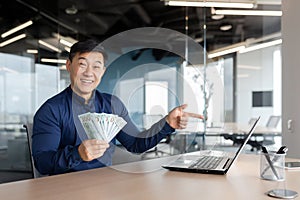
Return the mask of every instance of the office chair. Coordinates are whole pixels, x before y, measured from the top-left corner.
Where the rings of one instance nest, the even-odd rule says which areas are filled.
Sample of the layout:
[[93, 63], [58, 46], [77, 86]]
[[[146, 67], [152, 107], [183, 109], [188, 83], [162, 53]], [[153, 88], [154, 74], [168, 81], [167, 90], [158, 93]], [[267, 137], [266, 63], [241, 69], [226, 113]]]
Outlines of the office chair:
[[[230, 134], [224, 133], [225, 134], [220, 134], [227, 140], [232, 140], [233, 144], [233, 146], [238, 145], [242, 143], [243, 143], [244, 139], [244, 136], [242, 136], [239, 134], [238, 133], [234, 134]], [[256, 147], [258, 143], [256, 136], [254, 136], [255, 139], [253, 140], [249, 140], [247, 144], [248, 144], [252, 147], [251, 150], [252, 151], [254, 151], [254, 147], [255, 149]], [[257, 119], [258, 118], [250, 118], [249, 122], [248, 120], [248, 125], [251, 126], [254, 124]], [[260, 145], [260, 144], [258, 145], [259, 147]], [[253, 138], [253, 136], [251, 137]]]
[[35, 167], [34, 162], [32, 155], [32, 147], [31, 149], [32, 140], [31, 135], [32, 137], [32, 124], [24, 124], [23, 127], [25, 128], [27, 135], [28, 147], [30, 152], [30, 156], [31, 166], [33, 178], [37, 178], [45, 176], [46, 175], [41, 175], [37, 170]]
[[[261, 134], [256, 133], [256, 134], [251, 137], [252, 138], [254, 138], [254, 140], [252, 140], [250, 139], [247, 144], [249, 144], [251, 147], [251, 151], [254, 151], [255, 148], [257, 151], [261, 149], [262, 141], [261, 141], [257, 139], [263, 137], [263, 135]], [[249, 126], [253, 125], [253, 123], [258, 119], [256, 118], [250, 118], [249, 122], [248, 123]]]
[[[252, 147], [251, 151], [254, 151], [254, 149], [261, 150], [261, 146], [267, 146], [274, 145], [275, 143], [274, 137], [275, 137], [274, 133], [264, 133], [258, 134], [259, 133], [255, 134], [255, 140], [253, 141], [249, 141], [248, 144], [250, 144]], [[278, 116], [271, 115], [268, 120], [266, 124], [266, 127], [269, 128], [277, 128], [279, 122], [281, 118], [282, 117]], [[257, 137], [262, 137], [262, 140], [257, 140]]]
[[248, 123], [249, 126], [253, 125], [257, 119], [258, 118], [250, 118], [249, 122]]
[[[163, 115], [157, 114], [147, 114], [143, 115], [143, 129], [146, 130], [150, 128], [153, 124], [157, 122], [163, 118]], [[155, 147], [147, 151], [142, 154], [142, 158], [145, 158], [147, 154], [154, 153], [156, 157], [159, 157], [159, 154], [163, 155], [166, 154], [170, 155], [170, 153], [165, 152], [161, 150], [160, 151], [156, 145]], [[160, 142], [158, 143], [161, 144], [169, 144], [171, 141], [171, 136], [168, 136]]]
[[[268, 120], [266, 126], [268, 128], [277, 128], [278, 125], [280, 121], [281, 117], [282, 116], [279, 116], [271, 115]], [[275, 140], [274, 139], [275, 135], [271, 133], [268, 135], [269, 134], [264, 134], [263, 138], [264, 136], [263, 143], [261, 144], [266, 145], [271, 145], [275, 144]]]

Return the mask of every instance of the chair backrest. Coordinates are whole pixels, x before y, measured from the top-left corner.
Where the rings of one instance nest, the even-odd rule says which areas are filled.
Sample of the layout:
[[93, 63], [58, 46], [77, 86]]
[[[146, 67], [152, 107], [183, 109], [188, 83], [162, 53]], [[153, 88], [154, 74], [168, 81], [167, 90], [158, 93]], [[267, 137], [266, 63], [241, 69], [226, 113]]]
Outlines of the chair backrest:
[[251, 118], [248, 123], [250, 126], [252, 125], [256, 122], [257, 118]]
[[271, 115], [268, 120], [267, 125], [266, 123], [266, 127], [273, 128], [277, 128], [279, 122], [281, 118], [281, 116], [279, 116]]
[[30, 152], [30, 156], [32, 171], [33, 177], [36, 178], [38, 178], [44, 176], [40, 174], [35, 167], [34, 162], [32, 155], [32, 124], [27, 124], [22, 126], [26, 129], [27, 136], [28, 146]]

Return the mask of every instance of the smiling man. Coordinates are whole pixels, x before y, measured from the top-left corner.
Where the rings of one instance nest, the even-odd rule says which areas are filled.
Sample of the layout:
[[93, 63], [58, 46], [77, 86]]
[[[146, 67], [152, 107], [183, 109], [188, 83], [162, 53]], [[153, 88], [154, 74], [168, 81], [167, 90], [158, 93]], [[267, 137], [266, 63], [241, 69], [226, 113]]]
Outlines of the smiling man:
[[[115, 96], [106, 93], [102, 93], [96, 89], [102, 78], [106, 70], [105, 65], [106, 54], [102, 46], [98, 43], [92, 40], [78, 42], [72, 46], [66, 65], [70, 75], [71, 85], [61, 92], [48, 100], [39, 108], [34, 117], [32, 141], [32, 152], [36, 168], [42, 174], [47, 174], [51, 175], [96, 168], [112, 165], [112, 156], [114, 152], [114, 147], [117, 139], [129, 152], [140, 153], [144, 152], [153, 147], [160, 141], [176, 129], [184, 129], [187, 125], [188, 117], [194, 117], [203, 119], [202, 115], [184, 112], [186, 105], [182, 105], [173, 109], [169, 114], [153, 125], [150, 129], [140, 132], [131, 120], [127, 110], [123, 103]], [[127, 123], [125, 127], [115, 136], [110, 143], [101, 140], [93, 139], [88, 139], [79, 121], [78, 115], [88, 112], [115, 114], [124, 119]]]

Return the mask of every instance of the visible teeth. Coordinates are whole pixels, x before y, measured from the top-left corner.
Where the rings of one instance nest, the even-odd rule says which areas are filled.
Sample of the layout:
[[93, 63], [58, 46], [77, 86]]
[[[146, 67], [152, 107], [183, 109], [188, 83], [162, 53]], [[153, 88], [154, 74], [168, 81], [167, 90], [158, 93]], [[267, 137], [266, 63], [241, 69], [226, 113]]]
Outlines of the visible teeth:
[[92, 83], [92, 81], [90, 80], [82, 80], [82, 82], [88, 83]]

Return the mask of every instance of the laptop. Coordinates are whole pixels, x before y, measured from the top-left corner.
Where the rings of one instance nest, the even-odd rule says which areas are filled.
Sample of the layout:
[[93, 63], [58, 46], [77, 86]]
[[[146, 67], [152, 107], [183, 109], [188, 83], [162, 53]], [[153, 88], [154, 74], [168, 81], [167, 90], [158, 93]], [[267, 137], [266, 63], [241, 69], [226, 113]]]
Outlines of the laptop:
[[258, 117], [251, 127], [249, 133], [245, 137], [244, 141], [239, 147], [235, 153], [230, 155], [228, 152], [208, 150], [187, 154], [182, 155], [174, 161], [169, 164], [163, 165], [162, 167], [173, 171], [192, 172], [196, 173], [219, 174], [226, 174], [235, 161], [238, 157], [243, 149], [246, 145], [253, 133], [259, 121], [260, 117]]

